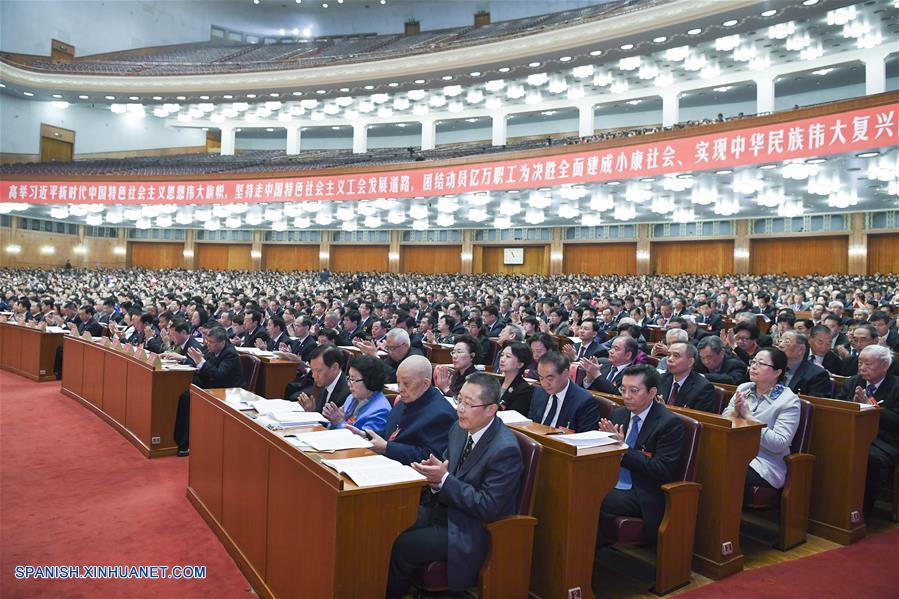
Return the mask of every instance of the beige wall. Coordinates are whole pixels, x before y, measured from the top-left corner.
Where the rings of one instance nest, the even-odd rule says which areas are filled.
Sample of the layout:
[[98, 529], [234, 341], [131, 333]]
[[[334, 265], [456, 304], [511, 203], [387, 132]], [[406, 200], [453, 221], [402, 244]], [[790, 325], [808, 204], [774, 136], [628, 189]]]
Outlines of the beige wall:
[[[114, 248], [120, 243], [115, 239], [85, 237], [82, 243], [76, 235], [66, 235], [45, 233], [27, 230], [13, 230], [6, 228], [0, 228], [0, 266], [11, 267], [31, 267], [50, 268], [62, 266], [68, 258], [73, 266], [92, 267], [98, 266], [112, 268], [119, 268], [127, 266], [127, 256], [114, 254]], [[6, 248], [10, 245], [17, 245], [21, 247], [21, 252], [17, 254], [7, 253]], [[52, 245], [55, 250], [53, 254], [41, 254], [41, 246]], [[74, 247], [84, 245], [87, 250], [85, 254], [75, 254]]]

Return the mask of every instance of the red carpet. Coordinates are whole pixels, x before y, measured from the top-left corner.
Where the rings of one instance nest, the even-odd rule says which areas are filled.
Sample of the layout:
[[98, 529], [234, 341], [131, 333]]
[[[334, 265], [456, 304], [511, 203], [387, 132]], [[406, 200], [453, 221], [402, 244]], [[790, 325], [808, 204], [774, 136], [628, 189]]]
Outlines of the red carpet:
[[[189, 460], [171, 457], [148, 460], [110, 426], [76, 402], [60, 394], [58, 383], [35, 383], [0, 370], [0, 597], [180, 597], [251, 598], [250, 586], [218, 540], [185, 497]], [[143, 579], [113, 580], [16, 580], [14, 574], [16, 565], [121, 565], [206, 566], [205, 580]]]
[[760, 597], [767, 599], [787, 598], [794, 599], [831, 597], [838, 598], [870, 598], [884, 599], [899, 596], [899, 530], [872, 535], [855, 544], [789, 562], [772, 565], [743, 572], [682, 595], [691, 599], [727, 597], [731, 599], [739, 598]]

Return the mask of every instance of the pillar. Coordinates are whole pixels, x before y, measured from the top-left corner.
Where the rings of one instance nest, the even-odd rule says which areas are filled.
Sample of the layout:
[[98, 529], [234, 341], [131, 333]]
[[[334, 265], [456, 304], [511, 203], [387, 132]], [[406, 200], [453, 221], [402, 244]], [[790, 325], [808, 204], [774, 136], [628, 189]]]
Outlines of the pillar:
[[393, 273], [400, 273], [400, 268], [401, 246], [402, 231], [398, 230], [390, 230], [390, 242], [388, 254], [388, 272]]
[[234, 127], [226, 126], [222, 126], [220, 129], [221, 138], [220, 153], [223, 156], [232, 156], [235, 154], [236, 138], [236, 132]]
[[[85, 241], [86, 235], [86, 225], [77, 225], [77, 242], [73, 249], [74, 258], [72, 261], [74, 265], [78, 266], [89, 267], [91, 258], [88, 254], [88, 249]], [[74, 248], [80, 248], [79, 252], [75, 252]]]
[[651, 243], [649, 233], [650, 233], [649, 224], [637, 224], [637, 231], [636, 264], [636, 275], [647, 275], [652, 274], [651, 261]]
[[188, 270], [193, 270], [196, 268], [195, 245], [195, 237], [193, 229], [185, 229], [185, 237], [183, 253], [184, 262], [183, 267]]
[[433, 150], [436, 146], [436, 119], [425, 119], [421, 121], [421, 150]]
[[668, 91], [661, 94], [662, 102], [662, 123], [663, 127], [669, 127], [674, 125], [679, 122], [679, 93], [675, 91]]
[[507, 142], [507, 114], [505, 113], [494, 114], [492, 118], [492, 146], [505, 146]]
[[745, 219], [735, 221], [736, 229], [734, 239], [733, 262], [733, 274], [750, 274], [750, 255], [749, 220]]
[[286, 155], [296, 155], [300, 153], [301, 133], [301, 127], [297, 125], [286, 127], [287, 136], [286, 141]]
[[551, 237], [549, 263], [549, 272], [550, 276], [563, 274], [564, 248], [563, 235], [564, 227], [553, 227], [551, 230]]
[[848, 246], [848, 274], [853, 275], [863, 275], [867, 274], [867, 233], [864, 227], [865, 223], [865, 213], [852, 213], [850, 216], [850, 230]]
[[870, 95], [882, 93], [886, 91], [886, 72], [885, 68], [886, 64], [883, 56], [876, 56], [864, 60], [865, 68], [865, 79], [866, 95]]
[[319, 269], [322, 270], [330, 267], [330, 255], [331, 233], [330, 231], [325, 230], [321, 232], [321, 236], [319, 246]]
[[358, 123], [353, 125], [353, 153], [367, 153], [367, 123]]
[[757, 95], [757, 106], [756, 110], [757, 114], [769, 113], [775, 111], [775, 84], [773, 76], [756, 79]]
[[581, 137], [589, 137], [595, 134], [595, 111], [593, 103], [589, 104], [583, 104], [578, 106], [579, 116], [579, 122], [578, 135]]
[[263, 241], [264, 231], [260, 230], [254, 230], [253, 233], [251, 249], [250, 256], [251, 254], [251, 270], [257, 271], [262, 270], [263, 246]]
[[474, 231], [470, 229], [464, 229], [461, 254], [461, 259], [460, 274], [472, 274], [473, 270], [473, 251], [474, 249], [473, 236]]
[[116, 245], [113, 249], [116, 262], [122, 263], [121, 267], [130, 267], [132, 263], [131, 246], [127, 241], [127, 237], [130, 229], [123, 227], [116, 227]]

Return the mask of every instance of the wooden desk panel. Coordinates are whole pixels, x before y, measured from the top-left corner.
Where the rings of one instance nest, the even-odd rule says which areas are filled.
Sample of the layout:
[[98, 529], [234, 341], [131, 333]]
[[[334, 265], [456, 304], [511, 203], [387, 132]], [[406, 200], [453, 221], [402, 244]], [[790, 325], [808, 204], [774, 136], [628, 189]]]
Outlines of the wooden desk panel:
[[64, 340], [62, 393], [78, 401], [93, 411], [117, 430], [147, 457], [173, 455], [178, 451], [173, 439], [173, 432], [178, 396], [189, 388], [193, 375], [193, 371], [174, 371], [156, 370], [140, 359], [116, 349], [99, 345], [93, 342], [67, 336]]
[[287, 385], [295, 379], [298, 366], [298, 363], [285, 360], [277, 360], [261, 359], [261, 366], [256, 388], [255, 392], [259, 395], [268, 399], [284, 398], [284, 392]]
[[619, 445], [600, 447], [578, 456], [575, 448], [545, 434], [553, 429], [540, 424], [513, 427], [537, 441], [543, 446], [535, 492], [535, 515], [538, 521], [535, 533], [530, 586], [531, 593], [542, 598], [567, 597], [569, 589], [580, 588], [582, 597], [594, 597], [591, 585], [601, 503], [605, 496], [617, 483], [621, 457], [626, 449]]
[[[225, 390], [204, 390], [191, 386], [191, 418], [192, 422], [188, 498], [216, 533], [261, 597], [382, 597], [386, 588], [389, 559], [394, 539], [416, 520], [422, 482], [367, 488], [360, 488], [319, 463], [321, 454], [299, 452], [277, 433], [263, 428], [224, 402]], [[352, 450], [323, 456], [337, 459], [369, 454], [368, 450]], [[240, 391], [255, 400], [255, 395]]]
[[6, 323], [0, 323], [0, 368], [38, 382], [43, 382], [55, 380], [53, 368], [57, 348], [61, 346], [63, 333], [47, 333], [36, 328]]

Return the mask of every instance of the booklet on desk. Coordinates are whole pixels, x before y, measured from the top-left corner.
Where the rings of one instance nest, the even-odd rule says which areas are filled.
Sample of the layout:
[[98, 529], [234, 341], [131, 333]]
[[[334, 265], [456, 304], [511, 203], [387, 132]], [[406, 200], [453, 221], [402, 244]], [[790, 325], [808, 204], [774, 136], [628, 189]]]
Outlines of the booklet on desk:
[[338, 472], [347, 475], [358, 487], [365, 487], [399, 483], [427, 479], [410, 467], [380, 455], [362, 457], [333, 460], [323, 459], [321, 463], [332, 468]]
[[294, 435], [301, 443], [309, 446], [316, 451], [334, 451], [358, 448], [370, 448], [372, 443], [346, 429], [336, 429]]
[[593, 448], [618, 443], [612, 436], [612, 433], [597, 431], [589, 431], [578, 433], [559, 435], [554, 436], [554, 438], [568, 444], [576, 447], [578, 455], [583, 451]]
[[516, 410], [504, 410], [496, 412], [496, 416], [502, 420], [505, 425], [522, 425], [531, 424], [534, 422]]

